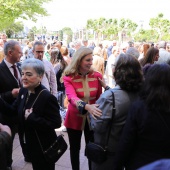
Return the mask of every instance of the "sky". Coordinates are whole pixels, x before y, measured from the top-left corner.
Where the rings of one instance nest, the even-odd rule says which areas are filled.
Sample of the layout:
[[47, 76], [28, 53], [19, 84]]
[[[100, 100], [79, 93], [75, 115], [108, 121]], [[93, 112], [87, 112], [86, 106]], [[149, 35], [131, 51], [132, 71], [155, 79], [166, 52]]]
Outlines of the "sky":
[[[38, 27], [42, 26], [46, 26], [48, 30], [54, 31], [55, 30], [59, 30], [65, 27], [69, 27], [73, 29], [73, 30], [79, 28], [85, 27], [88, 19], [97, 19], [103, 17], [107, 19], [114, 18], [118, 19], [123, 18], [130, 19], [135, 22], [139, 25], [143, 22], [144, 27], [148, 28], [149, 19], [155, 17], [160, 13], [163, 13], [165, 18], [170, 20], [170, 0], [54, 0], [49, 3], [44, 5], [44, 8], [48, 11], [49, 15], [48, 17], [39, 18], [36, 24]], [[29, 23], [28, 25], [31, 27], [36, 23]]]

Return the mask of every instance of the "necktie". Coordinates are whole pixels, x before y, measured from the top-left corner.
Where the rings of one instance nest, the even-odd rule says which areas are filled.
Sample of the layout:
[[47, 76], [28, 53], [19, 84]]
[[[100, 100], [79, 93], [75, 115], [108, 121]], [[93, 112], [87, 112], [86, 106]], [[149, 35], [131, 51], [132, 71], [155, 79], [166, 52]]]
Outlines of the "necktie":
[[16, 67], [16, 65], [12, 65], [11, 68], [12, 66], [14, 73], [14, 77], [18, 80], [16, 81], [20, 81], [18, 79], [18, 73]]

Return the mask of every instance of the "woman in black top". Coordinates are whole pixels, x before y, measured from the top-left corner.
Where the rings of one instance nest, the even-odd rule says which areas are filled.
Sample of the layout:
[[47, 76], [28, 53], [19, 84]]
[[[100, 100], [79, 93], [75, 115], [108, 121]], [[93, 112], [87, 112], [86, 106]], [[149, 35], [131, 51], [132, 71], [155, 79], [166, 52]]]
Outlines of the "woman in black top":
[[22, 72], [22, 76], [23, 88], [21, 88], [18, 96], [12, 106], [8, 105], [4, 100], [0, 99], [0, 107], [5, 114], [12, 114], [18, 111], [19, 121], [19, 135], [21, 144], [26, 146], [22, 146], [23, 152], [26, 151], [28, 155], [31, 159], [33, 168], [35, 170], [55, 170], [55, 163], [48, 163], [45, 159], [40, 145], [37, 136], [38, 135], [44, 150], [48, 148], [56, 139], [56, 134], [54, 129], [61, 127], [61, 120], [59, 112], [59, 106], [56, 97], [54, 96], [40, 83], [44, 73], [44, 66], [41, 60], [33, 58], [24, 61], [21, 66]]
[[145, 77], [145, 81], [141, 92], [140, 99], [133, 103], [132, 107], [130, 108], [126, 124], [123, 130], [123, 134], [120, 140], [120, 144], [117, 151], [115, 160], [115, 167], [112, 169], [118, 170], [123, 168], [124, 166], [126, 170], [135, 170], [141, 167], [157, 160], [170, 158], [170, 105], [170, 66], [167, 64], [153, 64], [148, 70]]

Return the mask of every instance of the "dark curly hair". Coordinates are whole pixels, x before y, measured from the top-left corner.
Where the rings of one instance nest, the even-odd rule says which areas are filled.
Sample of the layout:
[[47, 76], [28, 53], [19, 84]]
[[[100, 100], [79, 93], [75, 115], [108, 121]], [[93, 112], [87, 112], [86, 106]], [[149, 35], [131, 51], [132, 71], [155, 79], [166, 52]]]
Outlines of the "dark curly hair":
[[148, 70], [146, 74], [144, 83], [142, 88], [141, 91], [140, 97], [147, 103], [148, 108], [152, 110], [156, 110], [168, 112], [170, 111], [170, 66], [167, 64], [153, 64]]
[[116, 63], [115, 68], [114, 75], [113, 73], [117, 86], [118, 84], [121, 88], [122, 89], [128, 91], [139, 91], [143, 82], [143, 76], [142, 69], [137, 59], [134, 57], [130, 55], [126, 54], [120, 54]]

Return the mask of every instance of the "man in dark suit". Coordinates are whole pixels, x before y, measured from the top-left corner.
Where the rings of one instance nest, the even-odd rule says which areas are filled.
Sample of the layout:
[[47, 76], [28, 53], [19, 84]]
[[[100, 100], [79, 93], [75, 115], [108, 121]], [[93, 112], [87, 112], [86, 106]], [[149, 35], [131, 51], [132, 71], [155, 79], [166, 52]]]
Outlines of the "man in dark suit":
[[[4, 100], [10, 104], [12, 104], [18, 95], [21, 84], [21, 76], [18, 62], [19, 62], [22, 55], [22, 51], [20, 46], [18, 42], [13, 40], [9, 40], [11, 41], [7, 41], [4, 45], [4, 53], [5, 57], [3, 61], [0, 64], [0, 95]], [[5, 113], [5, 114], [0, 111], [0, 123], [7, 125], [10, 127], [12, 134], [12, 139], [14, 139], [16, 132], [17, 134], [17, 129], [18, 119], [17, 112], [15, 115], [11, 115], [7, 113]], [[12, 156], [11, 159], [12, 161]]]

